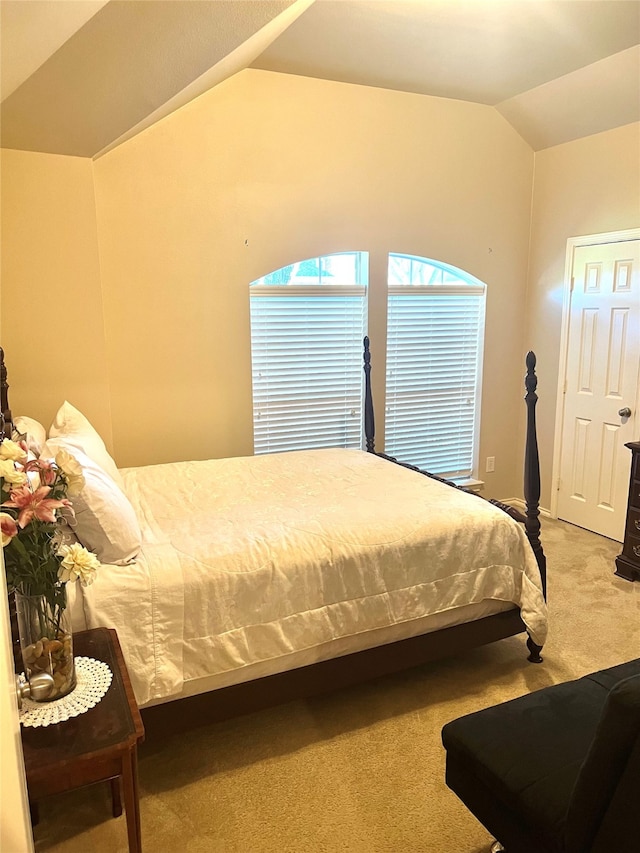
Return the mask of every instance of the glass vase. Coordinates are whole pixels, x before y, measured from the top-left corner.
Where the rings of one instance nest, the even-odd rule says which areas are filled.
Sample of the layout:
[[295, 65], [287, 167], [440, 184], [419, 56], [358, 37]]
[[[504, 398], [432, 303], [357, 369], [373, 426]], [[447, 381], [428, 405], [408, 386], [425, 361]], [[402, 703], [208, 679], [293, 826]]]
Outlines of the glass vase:
[[48, 672], [53, 677], [53, 688], [49, 695], [41, 701], [52, 701], [70, 693], [76, 685], [76, 678], [73, 653], [73, 645], [70, 615], [66, 607], [66, 592], [63, 587], [50, 597], [42, 595], [25, 595], [16, 590], [15, 597], [19, 636], [24, 669], [27, 680], [41, 672]]

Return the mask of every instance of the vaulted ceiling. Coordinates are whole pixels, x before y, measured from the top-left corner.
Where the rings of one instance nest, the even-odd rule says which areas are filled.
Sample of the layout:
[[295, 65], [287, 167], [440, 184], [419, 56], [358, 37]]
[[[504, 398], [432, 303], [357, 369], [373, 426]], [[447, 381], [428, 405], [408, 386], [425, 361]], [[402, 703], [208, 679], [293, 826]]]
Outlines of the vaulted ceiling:
[[2, 106], [1, 139], [3, 147], [96, 157], [246, 67], [470, 101], [495, 107], [536, 150], [640, 120], [640, 2], [633, 0], [333, 0], [27, 0], [0, 0]]

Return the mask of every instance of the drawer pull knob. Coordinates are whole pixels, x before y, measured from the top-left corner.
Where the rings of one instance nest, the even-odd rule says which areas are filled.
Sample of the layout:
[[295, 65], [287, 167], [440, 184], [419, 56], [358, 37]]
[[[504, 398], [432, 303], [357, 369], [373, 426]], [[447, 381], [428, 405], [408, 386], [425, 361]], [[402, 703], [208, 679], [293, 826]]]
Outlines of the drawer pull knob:
[[632, 550], [637, 557], [640, 557], [640, 545], [635, 545]]
[[640, 530], [640, 519], [635, 519], [634, 521], [634, 525], [637, 530]]

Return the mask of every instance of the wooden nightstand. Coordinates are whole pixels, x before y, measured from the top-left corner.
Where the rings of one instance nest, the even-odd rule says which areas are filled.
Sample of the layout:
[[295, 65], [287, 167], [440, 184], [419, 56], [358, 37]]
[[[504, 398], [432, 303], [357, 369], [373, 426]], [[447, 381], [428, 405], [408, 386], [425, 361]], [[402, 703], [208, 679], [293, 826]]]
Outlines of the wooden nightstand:
[[640, 580], [640, 442], [631, 442], [625, 445], [632, 453], [632, 460], [626, 526], [622, 553], [616, 559], [616, 570], [615, 574], [628, 580]]
[[144, 739], [144, 729], [115, 629], [99, 628], [74, 634], [74, 654], [104, 661], [112, 671], [113, 677], [109, 689], [97, 705], [86, 712], [61, 723], [45, 727], [22, 727], [22, 739], [29, 797], [32, 804], [43, 797], [97, 782], [111, 780], [114, 817], [122, 814], [121, 785], [122, 781], [130, 853], [141, 853], [141, 839], [137, 771], [137, 745]]

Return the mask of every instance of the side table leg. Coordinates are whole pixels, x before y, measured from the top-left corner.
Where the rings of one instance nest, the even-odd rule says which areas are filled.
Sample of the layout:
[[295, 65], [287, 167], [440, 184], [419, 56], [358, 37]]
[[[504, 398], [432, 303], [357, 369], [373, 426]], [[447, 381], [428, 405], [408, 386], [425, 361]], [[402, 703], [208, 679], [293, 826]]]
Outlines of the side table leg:
[[126, 817], [129, 848], [130, 853], [142, 853], [139, 805], [139, 800], [137, 766], [137, 749], [135, 745], [129, 752], [123, 756], [123, 773], [122, 777], [124, 794], [124, 805]]
[[117, 776], [110, 780], [111, 785], [112, 803], [112, 814], [114, 818], [116, 818], [122, 815], [123, 810], [121, 794], [121, 777]]

